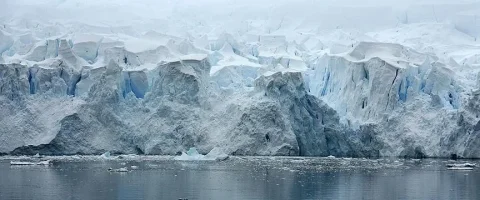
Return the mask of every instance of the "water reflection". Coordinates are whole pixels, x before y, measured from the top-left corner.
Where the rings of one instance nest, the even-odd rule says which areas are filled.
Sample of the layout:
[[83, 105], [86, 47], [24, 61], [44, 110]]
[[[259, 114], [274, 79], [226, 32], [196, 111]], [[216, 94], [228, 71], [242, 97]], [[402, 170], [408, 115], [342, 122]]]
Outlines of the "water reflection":
[[[444, 170], [442, 162], [437, 162], [433, 165], [409, 165], [404, 168], [386, 168], [372, 169], [359, 167], [345, 170], [321, 170], [314, 165], [297, 162], [288, 165], [282, 162], [278, 163], [236, 162], [181, 162], [168, 160], [158, 161], [130, 161], [125, 164], [119, 161], [58, 162], [51, 167], [39, 166], [11, 167], [8, 162], [3, 160], [0, 164], [0, 199], [162, 199], [173, 199], [186, 198], [190, 200], [197, 199], [480, 199], [480, 192], [477, 188], [480, 176], [477, 170], [465, 172]], [[131, 166], [137, 165], [141, 169], [126, 173], [109, 173], [106, 169], [113, 167]]]

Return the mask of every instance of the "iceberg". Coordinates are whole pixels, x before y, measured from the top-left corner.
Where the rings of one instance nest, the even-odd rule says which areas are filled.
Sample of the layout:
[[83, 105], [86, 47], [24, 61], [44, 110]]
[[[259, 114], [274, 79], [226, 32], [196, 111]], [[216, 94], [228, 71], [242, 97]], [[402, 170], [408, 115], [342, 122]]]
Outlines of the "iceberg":
[[178, 160], [184, 161], [195, 160], [205, 160], [205, 155], [199, 154], [196, 148], [195, 147], [191, 147], [186, 153], [184, 152], [179, 156], [177, 156], [173, 159]]
[[225, 153], [219, 148], [214, 148], [206, 155], [205, 155], [204, 159], [208, 160], [223, 161], [227, 160], [229, 157], [229, 155]]
[[214, 161], [223, 161], [228, 159], [230, 157], [219, 148], [215, 148], [210, 151], [207, 155], [203, 155], [199, 153], [195, 147], [191, 147], [186, 153], [182, 152], [182, 155], [178, 156], [177, 156], [173, 159], [178, 160], [186, 161], [193, 160]]
[[109, 151], [106, 152], [101, 155], [100, 154], [100, 158], [107, 159], [111, 157], [111, 155]]

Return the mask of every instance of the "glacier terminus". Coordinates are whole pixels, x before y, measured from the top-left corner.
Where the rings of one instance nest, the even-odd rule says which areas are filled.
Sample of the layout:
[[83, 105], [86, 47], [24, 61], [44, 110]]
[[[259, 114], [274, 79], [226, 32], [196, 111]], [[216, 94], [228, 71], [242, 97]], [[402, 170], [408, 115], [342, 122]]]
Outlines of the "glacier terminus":
[[[480, 3], [476, 1], [383, 1], [371, 3], [350, 0], [332, 1], [294, 1], [280, 0], [273, 4], [269, 1], [237, 0], [173, 1], [169, 0], [136, 2], [99, 0], [95, 1], [67, 0], [11, 1], [0, 1], [0, 153], [12, 155], [100, 155], [104, 153], [154, 155], [179, 155], [193, 147], [201, 154], [215, 153], [238, 156], [322, 156], [374, 158], [383, 157], [424, 158], [432, 157], [451, 158], [480, 158], [480, 16]], [[105, 12], [104, 7], [115, 8]]]

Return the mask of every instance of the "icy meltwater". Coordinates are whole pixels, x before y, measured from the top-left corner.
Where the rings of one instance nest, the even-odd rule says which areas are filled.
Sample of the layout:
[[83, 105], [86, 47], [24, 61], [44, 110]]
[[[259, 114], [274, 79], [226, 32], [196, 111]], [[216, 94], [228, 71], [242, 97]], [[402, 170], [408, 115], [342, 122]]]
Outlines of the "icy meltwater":
[[[52, 165], [13, 166], [10, 161], [28, 160], [35, 161], [25, 158], [0, 157], [0, 199], [35, 199], [39, 200], [68, 199], [163, 199], [167, 200], [190, 199], [358, 199], [480, 199], [480, 171], [476, 169], [466, 171], [462, 170], [447, 170], [446, 165], [452, 161], [444, 160], [399, 160], [383, 159], [379, 160], [324, 158], [244, 157], [231, 157], [224, 161], [181, 161], [168, 157], [141, 157], [133, 156], [115, 157], [67, 157], [43, 158], [52, 160]], [[109, 168], [116, 169], [126, 168], [129, 172], [120, 172], [108, 171]]]

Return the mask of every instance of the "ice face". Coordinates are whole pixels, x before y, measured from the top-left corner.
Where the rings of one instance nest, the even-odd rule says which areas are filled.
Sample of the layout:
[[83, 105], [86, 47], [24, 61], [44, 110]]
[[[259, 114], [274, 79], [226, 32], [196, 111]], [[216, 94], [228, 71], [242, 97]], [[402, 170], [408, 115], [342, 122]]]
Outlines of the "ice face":
[[183, 154], [174, 158], [176, 160], [204, 160], [205, 156], [206, 155], [199, 154], [195, 147], [191, 147], [186, 153], [184, 152], [181, 153]]
[[6, 51], [12, 46], [14, 42], [11, 36], [10, 36], [6, 34], [2, 31], [0, 31], [0, 55]]
[[[350, 0], [315, 2], [282, 0], [274, 2], [249, 0], [234, 3], [207, 0], [200, 2], [142, 2], [126, 1], [105, 12], [113, 3], [109, 1], [74, 1], [59, 3], [55, 1], [43, 1], [34, 5], [25, 1], [5, 1], [0, 8], [0, 18], [5, 22], [0, 27], [0, 153], [27, 154], [101, 154], [107, 151], [114, 153], [159, 154], [175, 155], [194, 147], [201, 154], [220, 152], [230, 155], [279, 155], [376, 157], [380, 156], [425, 157], [480, 157], [476, 134], [479, 130], [480, 45], [478, 39], [480, 32], [475, 20], [475, 12], [480, 6], [474, 1], [452, 2], [376, 1], [363, 2]], [[37, 10], [48, 10], [56, 15], [40, 14]], [[202, 12], [204, 7], [211, 8], [210, 12]]]

